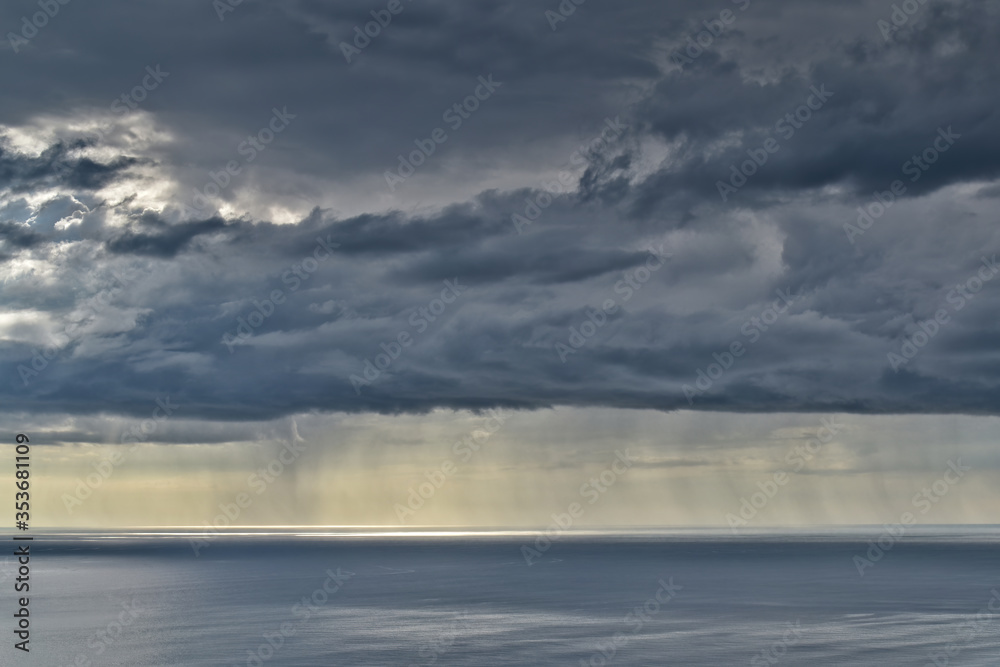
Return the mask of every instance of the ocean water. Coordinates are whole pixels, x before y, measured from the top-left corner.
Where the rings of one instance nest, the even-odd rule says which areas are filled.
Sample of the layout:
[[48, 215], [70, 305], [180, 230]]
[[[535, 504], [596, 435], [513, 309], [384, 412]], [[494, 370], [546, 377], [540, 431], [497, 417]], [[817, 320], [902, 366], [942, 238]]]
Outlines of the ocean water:
[[[303, 534], [227, 535], [213, 539], [196, 555], [186, 536], [161, 534], [38, 534], [31, 550], [31, 655], [13, 655], [11, 639], [0, 651], [1, 664], [158, 666], [285, 665], [300, 667], [418, 665], [719, 665], [995, 666], [1000, 664], [1000, 613], [986, 611], [990, 603], [1000, 611], [1000, 531], [984, 528], [930, 532], [904, 537], [860, 576], [854, 556], [865, 556], [873, 535], [854, 533], [732, 536], [721, 532], [562, 535], [529, 567], [520, 547], [534, 543], [534, 536], [505, 533], [482, 535]], [[12, 627], [11, 567], [4, 562], [2, 615]]]

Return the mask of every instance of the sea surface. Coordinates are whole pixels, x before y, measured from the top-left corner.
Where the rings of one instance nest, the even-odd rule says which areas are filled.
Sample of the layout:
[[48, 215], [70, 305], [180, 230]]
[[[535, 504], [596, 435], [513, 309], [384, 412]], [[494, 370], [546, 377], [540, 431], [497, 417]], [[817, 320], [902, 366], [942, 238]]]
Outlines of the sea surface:
[[2, 637], [0, 665], [242, 666], [587, 665], [722, 665], [1000, 666], [1000, 614], [987, 610], [990, 602], [1000, 611], [1000, 529], [993, 526], [927, 530], [892, 541], [861, 577], [856, 556], [867, 558], [879, 530], [841, 529], [834, 532], [732, 535], [721, 531], [650, 531], [557, 535], [528, 565], [521, 546], [536, 547], [534, 534], [518, 532], [405, 534], [352, 531], [287, 530], [263, 534], [230, 533], [207, 540], [196, 553], [189, 536], [163, 531], [136, 533], [37, 533], [31, 547], [31, 654], [12, 651], [13, 565], [0, 559]]

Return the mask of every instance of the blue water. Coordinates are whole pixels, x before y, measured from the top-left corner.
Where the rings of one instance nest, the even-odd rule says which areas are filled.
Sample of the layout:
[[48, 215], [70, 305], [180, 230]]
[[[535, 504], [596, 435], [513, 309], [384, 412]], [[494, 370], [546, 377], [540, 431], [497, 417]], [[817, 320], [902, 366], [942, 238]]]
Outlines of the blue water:
[[[905, 537], [860, 577], [853, 558], [868, 551], [867, 537], [847, 534], [732, 537], [722, 534], [561, 537], [529, 568], [519, 547], [534, 540], [524, 536], [229, 536], [216, 538], [196, 558], [187, 538], [163, 536], [39, 535], [32, 548], [31, 656], [13, 656], [9, 638], [0, 650], [0, 664], [60, 665], [288, 665], [296, 667], [346, 665], [811, 665], [934, 665], [994, 666], [1000, 664], [1000, 614], [985, 614], [975, 626], [969, 624], [1000, 590], [1000, 533], [987, 529]], [[2, 589], [3, 636], [11, 637], [11, 576], [6, 564]], [[298, 606], [310, 595], [312, 607]]]

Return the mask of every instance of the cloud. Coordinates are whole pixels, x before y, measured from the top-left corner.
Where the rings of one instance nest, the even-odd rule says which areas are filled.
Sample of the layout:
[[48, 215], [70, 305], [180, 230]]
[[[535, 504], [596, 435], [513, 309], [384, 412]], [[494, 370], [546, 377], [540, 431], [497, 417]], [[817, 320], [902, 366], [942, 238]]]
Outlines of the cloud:
[[[117, 12], [115, 1], [51, 21], [10, 75], [0, 167], [1, 308], [13, 313], [42, 310], [52, 329], [11, 328], [0, 341], [0, 398], [9, 409], [53, 413], [146, 413], [157, 396], [170, 394], [194, 419], [270, 419], [309, 411], [384, 412], [562, 406], [751, 412], [996, 413], [1000, 391], [996, 313], [1000, 281], [973, 281], [1000, 248], [997, 227], [998, 134], [992, 81], [998, 18], [995, 8], [972, 2], [935, 2], [886, 42], [875, 25], [884, 8], [875, 2], [753, 4], [699, 57], [681, 68], [670, 57], [718, 14], [698, 2], [584, 5], [554, 33], [538, 7], [500, 2], [409, 4], [380, 38], [348, 65], [337, 48], [371, 9], [362, 3], [276, 7], [247, 1], [220, 23], [204, 2]], [[443, 111], [472, 93], [478, 76], [492, 73], [504, 85], [439, 146], [396, 197], [385, 187], [384, 172], [441, 125]], [[137, 113], [116, 119], [108, 105], [158, 62], [171, 74]], [[297, 117], [250, 161], [238, 148], [284, 106]], [[770, 138], [780, 145], [724, 202], [718, 188]], [[898, 179], [907, 187], [858, 237], [846, 229]], [[121, 129], [95, 142], [66, 119], [76, 112], [122, 121]], [[242, 166], [202, 210], [190, 203], [234, 159]], [[948, 127], [960, 136], [930, 164], [906, 171]], [[629, 127], [622, 136], [580, 155], [616, 115]], [[804, 120], [788, 121], [822, 85], [834, 93]], [[108, 38], [155, 25], [141, 44]], [[549, 193], [540, 184], [562, 171], [571, 185]], [[535, 205], [538, 215], [520, 230], [511, 218]], [[83, 78], [69, 53], [85, 54], [94, 65]], [[932, 337], [925, 328], [943, 308], [949, 317]], [[899, 366], [891, 360], [908, 342], [918, 351]], [[651, 247], [671, 255], [650, 271]], [[191, 37], [189, 50], [172, 43], [181, 27]], [[450, 302], [446, 280], [465, 288]]]

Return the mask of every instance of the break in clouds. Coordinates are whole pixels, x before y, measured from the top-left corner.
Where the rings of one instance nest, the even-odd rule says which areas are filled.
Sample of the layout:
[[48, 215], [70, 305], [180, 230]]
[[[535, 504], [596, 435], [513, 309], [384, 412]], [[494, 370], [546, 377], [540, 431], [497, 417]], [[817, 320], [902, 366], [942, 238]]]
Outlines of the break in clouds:
[[365, 3], [210, 3], [183, 0], [162, 6], [64, 3], [38, 27], [39, 2], [11, 2], [1, 8], [4, 95], [0, 104], [0, 391], [7, 411], [147, 414], [163, 395], [184, 406], [186, 419], [265, 419], [311, 411], [382, 412], [562, 406], [747, 411], [996, 413], [1000, 400], [998, 233], [1000, 154], [995, 62], [1000, 24], [996, 5], [976, 2], [699, 2]]

